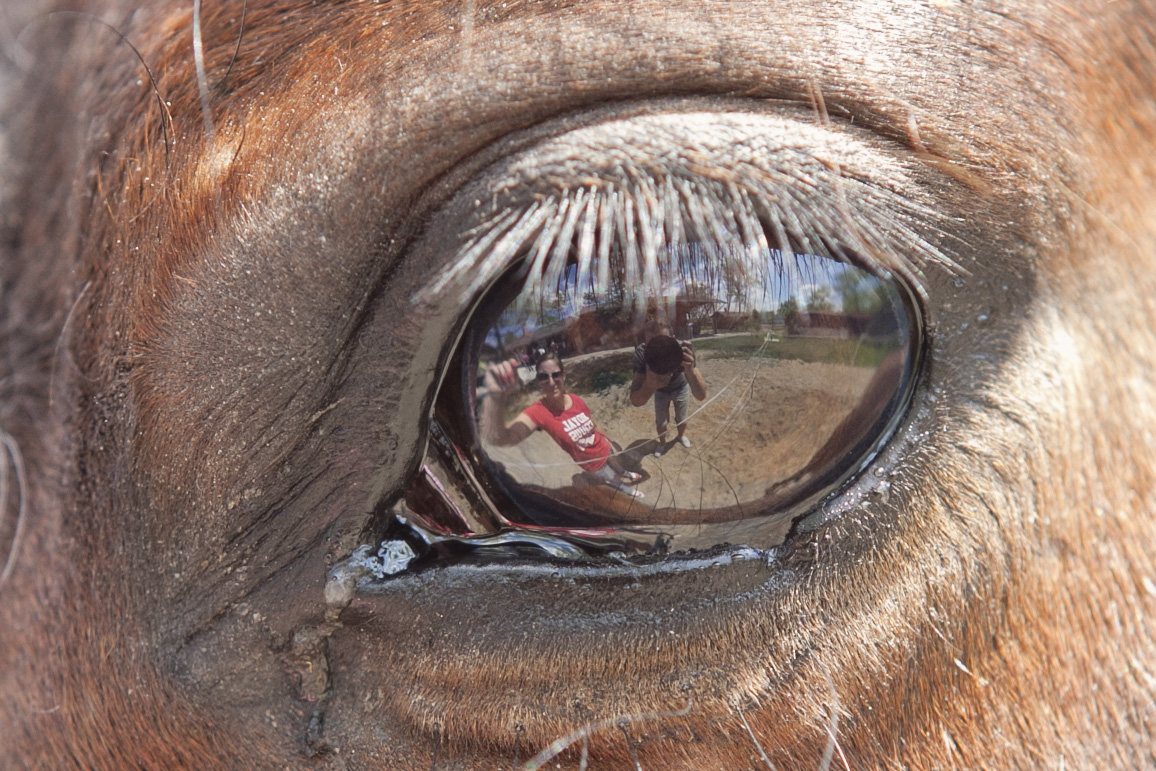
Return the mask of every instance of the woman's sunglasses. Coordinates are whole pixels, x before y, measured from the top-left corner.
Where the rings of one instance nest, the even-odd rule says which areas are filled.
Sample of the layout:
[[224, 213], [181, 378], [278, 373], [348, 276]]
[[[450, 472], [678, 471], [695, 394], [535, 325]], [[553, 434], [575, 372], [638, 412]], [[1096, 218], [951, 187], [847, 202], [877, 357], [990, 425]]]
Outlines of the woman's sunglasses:
[[561, 381], [564, 376], [564, 372], [538, 372], [536, 376], [538, 381], [543, 382], [548, 380]]

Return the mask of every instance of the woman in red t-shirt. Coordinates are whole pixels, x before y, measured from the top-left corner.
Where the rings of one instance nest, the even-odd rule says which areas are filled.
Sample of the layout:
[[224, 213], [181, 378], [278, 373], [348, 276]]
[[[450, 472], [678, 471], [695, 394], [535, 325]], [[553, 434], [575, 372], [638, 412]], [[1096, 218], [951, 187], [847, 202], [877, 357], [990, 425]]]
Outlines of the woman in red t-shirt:
[[564, 384], [565, 374], [560, 358], [551, 352], [538, 361], [536, 369], [542, 398], [524, 410], [507, 425], [502, 422], [506, 394], [519, 386], [515, 362], [511, 360], [489, 367], [485, 374], [486, 397], [483, 403], [481, 419], [484, 435], [493, 445], [506, 446], [520, 443], [536, 430], [543, 430], [586, 471], [604, 483], [634, 497], [642, 498], [642, 492], [626, 485], [641, 480], [641, 475], [622, 468], [612, 450], [611, 443], [594, 422], [588, 407], [580, 397], [566, 392]]

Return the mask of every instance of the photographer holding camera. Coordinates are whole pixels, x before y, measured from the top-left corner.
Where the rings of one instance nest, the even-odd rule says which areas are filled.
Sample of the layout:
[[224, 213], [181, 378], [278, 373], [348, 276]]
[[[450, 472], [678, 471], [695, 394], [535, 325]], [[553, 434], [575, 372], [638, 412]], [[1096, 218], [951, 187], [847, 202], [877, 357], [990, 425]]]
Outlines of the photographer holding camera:
[[635, 348], [633, 363], [633, 378], [630, 388], [630, 401], [633, 406], [644, 406], [653, 396], [655, 409], [658, 446], [653, 454], [659, 458], [667, 451], [666, 433], [670, 417], [670, 408], [673, 403], [677, 432], [676, 441], [686, 448], [693, 446], [686, 434], [690, 394], [700, 401], [706, 399], [706, 384], [697, 367], [691, 342], [680, 342], [674, 337], [669, 323], [659, 321], [653, 324], [649, 339]]

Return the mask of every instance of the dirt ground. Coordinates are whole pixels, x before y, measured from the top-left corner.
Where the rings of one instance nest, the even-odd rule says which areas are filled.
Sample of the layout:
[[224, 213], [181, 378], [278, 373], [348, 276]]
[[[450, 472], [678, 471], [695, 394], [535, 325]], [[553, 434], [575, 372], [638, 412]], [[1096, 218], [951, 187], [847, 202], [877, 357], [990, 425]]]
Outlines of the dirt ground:
[[[517, 447], [486, 448], [491, 459], [501, 464], [514, 480], [556, 500], [591, 504], [590, 495], [618, 513], [629, 509], [628, 520], [642, 522], [661, 513], [664, 520], [695, 521], [695, 512], [732, 507], [763, 498], [770, 486], [803, 468], [861, 397], [874, 371], [870, 368], [767, 358], [747, 359], [726, 357], [705, 351], [699, 354], [699, 368], [708, 384], [707, 400], [696, 402], [692, 397], [687, 435], [693, 446], [688, 449], [674, 443], [656, 458], [654, 403], [635, 408], [628, 403], [629, 383], [614, 386], [602, 392], [581, 393], [598, 425], [617, 447], [622, 465], [644, 476], [634, 487], [644, 495], [637, 500], [608, 488], [578, 493], [592, 485], [571, 459], [543, 432], [536, 432]], [[567, 382], [580, 382], [588, 369], [600, 367], [599, 356], [567, 363]], [[511, 404], [508, 420], [538, 395], [533, 383]], [[667, 434], [668, 443], [675, 438], [673, 418]]]

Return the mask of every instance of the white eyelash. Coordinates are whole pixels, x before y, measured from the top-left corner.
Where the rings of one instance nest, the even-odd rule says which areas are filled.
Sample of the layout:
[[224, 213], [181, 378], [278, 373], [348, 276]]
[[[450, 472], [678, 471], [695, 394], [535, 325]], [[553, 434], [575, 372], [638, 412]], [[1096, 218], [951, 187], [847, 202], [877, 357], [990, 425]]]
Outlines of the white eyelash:
[[[935, 264], [954, 272], [960, 269], [920, 233], [938, 220], [934, 211], [917, 199], [906, 173], [894, 159], [855, 145], [834, 147], [842, 137], [807, 148], [760, 145], [758, 136], [726, 136], [714, 147], [692, 147], [683, 154], [663, 154], [649, 146], [628, 146], [620, 141], [602, 152], [567, 146], [555, 151], [555, 157], [514, 166], [500, 184], [488, 189], [497, 210], [469, 234], [457, 257], [416, 300], [426, 301], [452, 288], [471, 298], [519, 259], [527, 297], [555, 289], [568, 266], [577, 265], [578, 285], [600, 293], [618, 281], [642, 299], [661, 297], [664, 282], [687, 271], [688, 244], [708, 245], [717, 275], [748, 276], [757, 281], [772, 269], [771, 250], [788, 259], [797, 251], [847, 260], [851, 254], [877, 271], [919, 276], [924, 265]], [[503, 208], [498, 201], [521, 192], [531, 203]], [[585, 167], [574, 159], [598, 155], [597, 168]], [[686, 142], [682, 136], [666, 140], [668, 146]]]

